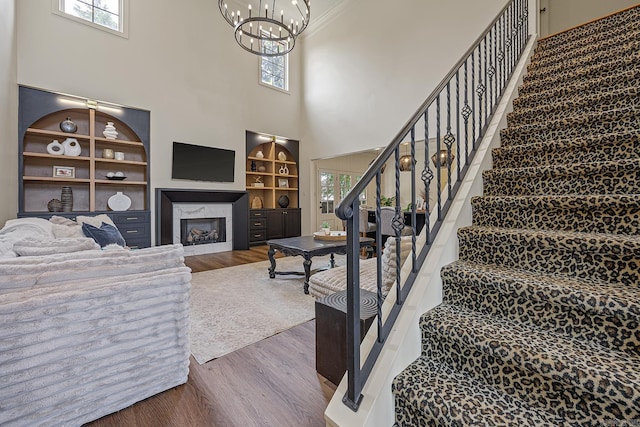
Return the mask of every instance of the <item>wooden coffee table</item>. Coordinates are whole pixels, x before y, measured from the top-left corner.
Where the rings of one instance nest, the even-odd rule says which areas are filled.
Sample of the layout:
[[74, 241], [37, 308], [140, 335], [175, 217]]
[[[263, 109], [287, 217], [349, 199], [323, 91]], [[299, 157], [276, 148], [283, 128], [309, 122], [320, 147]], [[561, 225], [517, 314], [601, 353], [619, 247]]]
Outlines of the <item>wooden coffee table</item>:
[[[269, 272], [270, 278], [275, 278], [276, 274], [281, 275], [305, 275], [304, 288], [304, 293], [308, 294], [309, 279], [311, 274], [312, 257], [331, 254], [330, 264], [332, 269], [335, 265], [334, 254], [346, 254], [346, 240], [317, 240], [312, 236], [302, 236], [282, 239], [274, 239], [266, 242], [269, 246], [268, 255], [270, 263]], [[300, 272], [282, 272], [276, 271], [276, 260], [274, 256], [277, 250], [285, 256], [303, 256], [304, 273]], [[371, 247], [375, 239], [365, 237], [360, 237], [360, 247]]]

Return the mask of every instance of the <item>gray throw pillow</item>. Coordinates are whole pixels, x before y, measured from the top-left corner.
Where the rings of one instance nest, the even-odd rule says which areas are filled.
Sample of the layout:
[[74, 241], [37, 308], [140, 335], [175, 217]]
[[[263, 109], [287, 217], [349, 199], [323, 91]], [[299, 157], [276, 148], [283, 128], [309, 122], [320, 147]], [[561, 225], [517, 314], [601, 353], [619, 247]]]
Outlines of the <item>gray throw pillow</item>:
[[85, 235], [92, 238], [102, 247], [104, 247], [110, 244], [115, 244], [125, 247], [125, 241], [119, 230], [114, 226], [103, 222], [99, 228], [86, 223], [82, 223], [82, 229]]

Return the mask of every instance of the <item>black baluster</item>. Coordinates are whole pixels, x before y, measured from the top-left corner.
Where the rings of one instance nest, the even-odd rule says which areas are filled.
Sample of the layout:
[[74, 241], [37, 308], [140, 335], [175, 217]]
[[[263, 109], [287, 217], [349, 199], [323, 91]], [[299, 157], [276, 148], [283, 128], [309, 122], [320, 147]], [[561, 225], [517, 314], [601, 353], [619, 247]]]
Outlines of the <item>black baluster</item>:
[[412, 250], [412, 270], [414, 273], [417, 272], [416, 254], [416, 226], [417, 222], [416, 213], [416, 207], [415, 200], [416, 202], [415, 169], [416, 164], [415, 160], [416, 156], [415, 149], [415, 124], [411, 129], [411, 199], [411, 204]]
[[425, 218], [426, 238], [426, 244], [431, 244], [431, 230], [429, 217], [430, 207], [430, 185], [434, 177], [429, 165], [430, 156], [429, 155], [429, 136], [428, 113], [428, 107], [424, 114], [424, 143], [425, 145], [424, 149], [425, 153], [424, 162], [424, 167], [421, 177], [425, 187]]
[[437, 187], [437, 196], [438, 220], [442, 220], [441, 184], [441, 158], [440, 154], [441, 150], [441, 130], [440, 109], [440, 92], [436, 98], [436, 163]]
[[445, 146], [447, 147], [447, 184], [448, 190], [447, 199], [452, 200], [451, 172], [451, 168], [452, 164], [450, 161], [451, 157], [451, 147], [455, 139], [451, 132], [451, 115], [450, 113], [451, 109], [450, 82], [448, 82], [446, 86], [447, 113], [447, 132], [444, 139]]
[[396, 298], [396, 304], [401, 305], [404, 303], [401, 290], [400, 271], [400, 249], [401, 245], [400, 238], [401, 229], [404, 228], [403, 219], [400, 208], [400, 150], [400, 145], [397, 145], [395, 152], [395, 213], [392, 222], [392, 227], [395, 233], [396, 245]]
[[471, 54], [471, 89], [472, 93], [471, 97], [472, 125], [472, 143], [473, 151], [476, 147], [476, 120], [475, 97], [473, 93], [475, 89], [475, 48]]
[[488, 75], [488, 67], [489, 65], [487, 53], [487, 36], [483, 37], [484, 59], [484, 74], [485, 90], [483, 94], [484, 100], [484, 124], [486, 128], [489, 113], [488, 102], [489, 96], [487, 96], [487, 88], [490, 87]]
[[456, 71], [456, 127], [456, 137], [457, 171], [457, 182], [461, 182], [461, 171], [460, 138], [460, 116], [461, 112], [460, 107], [460, 67]]
[[381, 198], [381, 169], [378, 169], [376, 176], [376, 203], [375, 207], [376, 223], [376, 253], [377, 262], [376, 266], [377, 290], [377, 312], [378, 342], [382, 343], [384, 340], [383, 334], [382, 311], [383, 296], [382, 293], [382, 247], [381, 220], [380, 222], [381, 214], [381, 206], [380, 202]]
[[469, 117], [473, 112], [469, 106], [468, 99], [468, 57], [465, 61], [464, 66], [464, 106], [462, 110], [463, 120], [464, 118], [465, 142], [465, 167], [467, 167], [469, 163], [469, 134], [468, 127]]
[[482, 79], [483, 74], [482, 49], [482, 42], [480, 42], [478, 49], [478, 85], [476, 91], [478, 98], [478, 117], [479, 121], [478, 136], [478, 140], [482, 139], [483, 133], [483, 120], [484, 116], [483, 109], [483, 94], [485, 90]]
[[[493, 111], [493, 77], [495, 73], [493, 68], [494, 60], [495, 56], [491, 56], [491, 47], [493, 44], [493, 29], [489, 29], [489, 49], [487, 67], [488, 65], [487, 76], [488, 77], [487, 84], [487, 88], [489, 91], [487, 98], [488, 105], [487, 111], [487, 115], [490, 115], [490, 112]], [[487, 42], [484, 46], [485, 52], [485, 57], [487, 54]]]

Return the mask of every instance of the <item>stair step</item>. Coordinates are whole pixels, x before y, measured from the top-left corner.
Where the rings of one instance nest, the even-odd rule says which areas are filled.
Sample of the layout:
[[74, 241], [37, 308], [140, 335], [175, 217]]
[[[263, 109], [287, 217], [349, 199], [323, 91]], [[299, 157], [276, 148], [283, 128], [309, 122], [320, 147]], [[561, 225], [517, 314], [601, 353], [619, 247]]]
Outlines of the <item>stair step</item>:
[[493, 169], [525, 167], [536, 167], [548, 165], [579, 163], [591, 163], [604, 160], [611, 161], [636, 159], [640, 157], [640, 133], [636, 130], [630, 130], [625, 132], [603, 135], [596, 135], [583, 138], [536, 143], [521, 145], [502, 146], [492, 150]]
[[535, 53], [551, 50], [555, 48], [564, 48], [574, 42], [582, 40], [585, 43], [593, 44], [605, 40], [609, 37], [629, 31], [634, 28], [640, 21], [640, 8], [634, 7], [616, 14], [608, 16], [550, 37], [539, 40], [535, 49]]
[[519, 228], [615, 234], [626, 235], [640, 235], [640, 194], [636, 195], [620, 195], [608, 196], [604, 195], [572, 196], [502, 196], [474, 197], [471, 201], [473, 212], [473, 225], [485, 227]]
[[469, 226], [458, 229], [459, 249], [459, 260], [508, 268], [534, 273], [551, 274], [583, 279], [590, 279], [631, 286], [638, 292], [640, 285], [640, 237], [608, 234], [569, 232], [564, 231], [515, 229], [492, 227]]
[[606, 50], [613, 49], [630, 41], [638, 39], [638, 29], [640, 29], [638, 22], [632, 22], [614, 31], [604, 31], [593, 34], [589, 37], [576, 40], [553, 47], [544, 48], [535, 52], [531, 59], [532, 62], [540, 63], [541, 66], [545, 66], [554, 61], [563, 60], [567, 60], [583, 56], [597, 54]]
[[640, 159], [608, 162], [588, 163], [525, 168], [483, 170], [484, 196], [510, 196], [581, 195], [611, 195], [640, 194]]
[[634, 87], [632, 86], [605, 93], [590, 94], [586, 94], [579, 96], [574, 96], [558, 102], [544, 104], [533, 107], [516, 107], [513, 112], [507, 114], [507, 120], [508, 126], [514, 126], [538, 122], [543, 116], [545, 121], [552, 120], [570, 120], [573, 116], [586, 114], [603, 113], [616, 109], [629, 108], [633, 108], [640, 111], [640, 87]]
[[619, 72], [632, 70], [637, 68], [640, 56], [640, 52], [637, 51], [632, 54], [625, 56], [613, 58], [607, 61], [600, 62], [573, 70], [569, 70], [565, 72], [549, 75], [526, 75], [523, 79], [522, 87], [525, 88], [535, 86], [537, 90], [541, 90], [561, 84], [571, 84], [576, 81], [605, 77]]
[[501, 142], [503, 146], [546, 142], [551, 140], [588, 137], [592, 135], [624, 132], [628, 130], [637, 129], [640, 112], [637, 108], [626, 108], [610, 111], [582, 114], [565, 119], [542, 121], [537, 123], [513, 126], [500, 130]]
[[421, 357], [416, 360], [394, 379], [391, 389], [395, 395], [396, 426], [404, 427], [435, 425], [440, 426], [452, 425], [467, 426], [512, 425], [536, 427], [557, 425], [559, 419], [501, 391], [453, 370], [449, 366]]
[[544, 61], [537, 61], [530, 63], [527, 67], [527, 75], [532, 76], [543, 77], [555, 74], [569, 72], [579, 67], [588, 66], [603, 62], [608, 62], [620, 57], [636, 53], [640, 48], [640, 23], [638, 23], [637, 35], [621, 43], [614, 48], [594, 53], [583, 55], [568, 59], [564, 58], [560, 61], [555, 58], [551, 57]]
[[610, 91], [632, 86], [637, 86], [640, 79], [640, 67], [630, 71], [613, 71], [611, 75], [582, 81], [576, 81], [569, 85], [545, 87], [541, 88], [532, 86], [528, 87], [520, 86], [518, 90], [519, 97], [515, 99], [513, 103], [514, 107], [519, 106], [524, 106], [533, 107], [540, 104], [560, 102], [565, 97], [580, 95], [584, 93], [605, 93]]
[[594, 343], [607, 348], [630, 353], [635, 357], [640, 357], [640, 296], [635, 289], [624, 286], [613, 286], [603, 282], [521, 272], [495, 266], [459, 261], [444, 267], [441, 272], [443, 283], [443, 302], [493, 316], [497, 316], [571, 338]]
[[423, 357], [449, 366], [492, 388], [496, 388], [530, 404], [538, 406], [545, 412], [561, 418], [566, 422], [577, 422], [581, 423], [617, 419], [632, 420], [640, 415], [640, 372], [637, 368], [640, 364], [640, 358], [576, 340], [569, 340], [562, 336], [507, 320], [486, 315], [459, 307], [443, 304], [422, 315], [420, 323], [423, 340]]

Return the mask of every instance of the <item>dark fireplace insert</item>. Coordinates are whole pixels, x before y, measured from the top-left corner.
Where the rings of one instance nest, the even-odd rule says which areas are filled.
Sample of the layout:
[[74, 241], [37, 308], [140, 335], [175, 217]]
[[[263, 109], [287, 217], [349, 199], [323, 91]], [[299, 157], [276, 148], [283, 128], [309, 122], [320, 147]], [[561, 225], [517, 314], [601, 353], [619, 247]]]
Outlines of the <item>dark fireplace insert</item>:
[[226, 242], [226, 218], [222, 217], [204, 218], [180, 219], [181, 231], [181, 243], [184, 245], [193, 245]]

